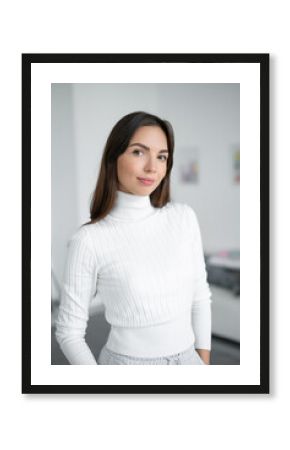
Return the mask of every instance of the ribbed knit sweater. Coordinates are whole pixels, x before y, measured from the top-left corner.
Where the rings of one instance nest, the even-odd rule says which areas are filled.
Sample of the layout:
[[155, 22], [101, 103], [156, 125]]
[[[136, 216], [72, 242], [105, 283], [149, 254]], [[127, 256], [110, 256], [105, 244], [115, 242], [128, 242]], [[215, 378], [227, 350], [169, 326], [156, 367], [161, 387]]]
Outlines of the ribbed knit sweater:
[[56, 337], [64, 353], [71, 364], [97, 364], [85, 340], [85, 335], [91, 301], [98, 302], [104, 306], [105, 318], [113, 327], [135, 329], [169, 323], [187, 314], [191, 314], [196, 348], [211, 349], [211, 340], [210, 291], [207, 281], [200, 230], [196, 216], [192, 208], [184, 203], [170, 202], [161, 208], [156, 208], [151, 205], [149, 196], [138, 196], [118, 191], [114, 207], [105, 218], [94, 224], [86, 225], [78, 229], [69, 242], [62, 286], [61, 302], [56, 323]]

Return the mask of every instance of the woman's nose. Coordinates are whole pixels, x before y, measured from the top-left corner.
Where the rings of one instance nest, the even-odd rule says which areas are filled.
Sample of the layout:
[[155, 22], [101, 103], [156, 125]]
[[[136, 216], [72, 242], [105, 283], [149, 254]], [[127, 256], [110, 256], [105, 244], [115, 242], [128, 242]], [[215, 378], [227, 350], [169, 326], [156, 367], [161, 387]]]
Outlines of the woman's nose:
[[154, 157], [148, 157], [148, 158], [145, 165], [145, 169], [148, 170], [152, 171], [156, 171], [156, 161]]

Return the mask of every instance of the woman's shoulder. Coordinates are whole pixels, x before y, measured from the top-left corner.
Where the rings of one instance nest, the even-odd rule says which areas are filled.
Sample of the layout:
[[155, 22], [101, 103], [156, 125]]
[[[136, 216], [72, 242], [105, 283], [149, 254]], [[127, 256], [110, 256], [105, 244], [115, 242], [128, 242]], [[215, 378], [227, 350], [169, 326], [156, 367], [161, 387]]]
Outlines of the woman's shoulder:
[[81, 244], [87, 244], [90, 240], [90, 238], [89, 225], [81, 225], [75, 229], [71, 234], [68, 240], [68, 244], [71, 245], [72, 243]]
[[196, 214], [193, 208], [189, 205], [187, 203], [174, 201], [169, 201], [165, 206], [165, 208], [169, 211], [177, 215], [186, 219], [191, 220], [196, 218]]
[[95, 249], [97, 245], [99, 246], [106, 243], [112, 236], [110, 224], [109, 224], [103, 219], [94, 223], [87, 223], [78, 227], [72, 235], [69, 241], [80, 245], [85, 248], [91, 249]]
[[169, 202], [167, 205], [169, 217], [169, 221], [173, 223], [178, 224], [179, 229], [183, 232], [187, 232], [191, 230], [194, 234], [199, 228], [199, 224], [198, 221], [197, 216], [193, 207], [186, 203], [182, 202]]

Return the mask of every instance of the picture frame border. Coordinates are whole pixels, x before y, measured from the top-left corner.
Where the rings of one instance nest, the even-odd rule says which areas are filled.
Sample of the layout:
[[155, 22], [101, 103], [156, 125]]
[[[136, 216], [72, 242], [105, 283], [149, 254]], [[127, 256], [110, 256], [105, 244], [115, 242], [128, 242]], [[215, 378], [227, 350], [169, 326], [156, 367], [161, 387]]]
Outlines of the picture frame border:
[[[49, 394], [168, 394], [269, 394], [269, 337], [269, 235], [270, 231], [269, 214], [269, 74], [270, 53], [265, 53], [22, 53], [22, 60], [22, 331], [22, 393]], [[31, 67], [33, 63], [161, 63], [256, 63], [260, 64], [260, 385], [255, 385], [31, 385], [31, 378]]]

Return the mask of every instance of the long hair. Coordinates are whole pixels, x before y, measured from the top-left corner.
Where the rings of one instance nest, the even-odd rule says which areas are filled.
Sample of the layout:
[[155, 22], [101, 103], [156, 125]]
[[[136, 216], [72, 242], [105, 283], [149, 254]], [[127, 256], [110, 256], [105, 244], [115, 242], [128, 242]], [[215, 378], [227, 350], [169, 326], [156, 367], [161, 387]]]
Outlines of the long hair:
[[120, 119], [113, 128], [108, 138], [103, 152], [99, 174], [94, 192], [93, 191], [90, 207], [90, 221], [83, 225], [92, 224], [102, 219], [110, 212], [114, 205], [118, 188], [117, 167], [117, 159], [127, 148], [131, 138], [137, 129], [144, 126], [158, 126], [163, 130], [166, 136], [168, 148], [167, 171], [165, 176], [159, 185], [150, 195], [151, 204], [155, 207], [161, 207], [170, 201], [170, 175], [173, 164], [174, 138], [173, 128], [167, 120], [163, 120], [156, 116], [142, 111], [138, 111], [129, 114]]

